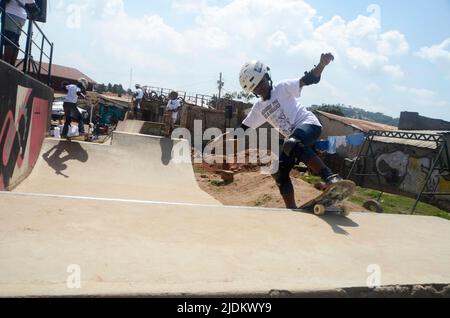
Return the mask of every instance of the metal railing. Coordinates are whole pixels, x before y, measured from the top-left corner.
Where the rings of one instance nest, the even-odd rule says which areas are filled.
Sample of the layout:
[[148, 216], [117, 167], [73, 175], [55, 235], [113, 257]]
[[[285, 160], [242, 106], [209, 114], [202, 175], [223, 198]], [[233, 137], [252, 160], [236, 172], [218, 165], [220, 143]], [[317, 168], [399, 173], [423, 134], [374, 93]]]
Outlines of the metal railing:
[[150, 97], [155, 94], [159, 97], [167, 97], [171, 91], [176, 91], [181, 98], [186, 102], [199, 106], [209, 108], [215, 108], [214, 97], [212, 96], [202, 94], [188, 93], [184, 91], [178, 91], [171, 89], [163, 88], [148, 86], [142, 86], [143, 89], [146, 95]]
[[[431, 191], [426, 191], [433, 174], [435, 173], [440, 177], [442, 177], [444, 172], [449, 173], [450, 171], [450, 157], [446, 137], [441, 133], [426, 133], [403, 131], [378, 131], [372, 130], [367, 133], [365, 142], [361, 148], [357, 157], [354, 161], [352, 166], [347, 176], [348, 180], [353, 175], [357, 177], [362, 177], [357, 184], [361, 184], [365, 176], [377, 176], [378, 185], [379, 189], [383, 189], [379, 172], [376, 167], [371, 169], [370, 173], [366, 173], [367, 167], [365, 162], [362, 168], [363, 172], [357, 172], [357, 167], [360, 159], [370, 158], [375, 161], [376, 156], [372, 144], [376, 142], [375, 137], [382, 137], [421, 141], [436, 142], [436, 147], [433, 151], [433, 155], [430, 162], [430, 166], [425, 179], [422, 184], [417, 180], [420, 191], [416, 196], [416, 200], [411, 210], [412, 215], [414, 213], [420, 200], [425, 196], [449, 196], [450, 192], [439, 191], [437, 187]], [[379, 201], [384, 192], [382, 190], [379, 195], [377, 201]]]
[[[6, 16], [11, 17], [11, 15], [7, 13], [4, 6], [0, 6], [1, 21], [0, 40], [0, 58], [4, 59], [4, 49], [6, 45], [12, 45], [25, 55], [22, 60], [18, 60], [13, 63], [18, 68], [22, 67], [23, 72], [37, 78], [40, 81], [50, 85], [51, 81], [51, 74], [53, 55], [54, 44], [50, 42], [36, 22], [31, 20], [27, 20], [28, 22], [27, 32], [23, 31], [21, 27], [13, 19], [9, 19], [22, 31], [20, 32], [26, 36], [25, 45], [25, 50], [21, 49], [20, 46], [15, 43], [5, 35], [4, 28], [5, 26]], [[40, 45], [37, 44], [33, 38], [34, 32], [34, 28], [42, 38]], [[32, 54], [33, 49], [33, 45], [39, 50], [39, 61], [35, 60]], [[43, 67], [43, 58], [46, 57], [48, 61], [48, 67], [47, 69]], [[46, 43], [49, 48], [49, 53], [45, 52]]]

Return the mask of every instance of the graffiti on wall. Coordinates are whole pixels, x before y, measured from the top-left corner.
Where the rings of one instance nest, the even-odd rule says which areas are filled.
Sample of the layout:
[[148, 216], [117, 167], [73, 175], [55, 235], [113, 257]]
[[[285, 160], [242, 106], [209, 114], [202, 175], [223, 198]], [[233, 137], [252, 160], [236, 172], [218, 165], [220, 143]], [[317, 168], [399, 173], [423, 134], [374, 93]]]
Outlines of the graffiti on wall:
[[0, 106], [0, 190], [7, 189], [17, 170], [31, 169], [37, 160], [42, 143], [47, 125], [49, 101], [33, 96], [33, 89], [18, 85], [15, 102], [10, 99], [3, 100]]
[[[430, 157], [418, 157], [412, 152], [408, 153], [403, 151], [387, 152], [389, 150], [385, 149], [378, 152], [376, 156], [376, 167], [377, 171], [384, 179], [386, 183], [397, 188], [402, 191], [417, 194], [421, 191], [428, 175], [430, 171], [432, 162]], [[450, 189], [450, 175], [447, 169], [433, 171], [430, 178], [426, 184], [425, 191], [434, 192], [450, 192], [445, 189]]]

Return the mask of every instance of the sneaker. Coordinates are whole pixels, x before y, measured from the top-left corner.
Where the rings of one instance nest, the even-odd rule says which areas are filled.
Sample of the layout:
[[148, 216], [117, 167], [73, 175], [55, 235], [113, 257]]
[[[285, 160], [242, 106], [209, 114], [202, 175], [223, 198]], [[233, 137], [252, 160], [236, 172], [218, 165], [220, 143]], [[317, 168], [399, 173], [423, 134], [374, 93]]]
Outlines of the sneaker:
[[314, 184], [314, 188], [320, 191], [325, 191], [327, 187], [327, 184], [325, 182], [321, 181], [319, 182], [318, 182]]
[[325, 181], [326, 181], [326, 188], [328, 188], [332, 185], [341, 181], [344, 180], [344, 179], [337, 174], [333, 174], [328, 177], [327, 177]]

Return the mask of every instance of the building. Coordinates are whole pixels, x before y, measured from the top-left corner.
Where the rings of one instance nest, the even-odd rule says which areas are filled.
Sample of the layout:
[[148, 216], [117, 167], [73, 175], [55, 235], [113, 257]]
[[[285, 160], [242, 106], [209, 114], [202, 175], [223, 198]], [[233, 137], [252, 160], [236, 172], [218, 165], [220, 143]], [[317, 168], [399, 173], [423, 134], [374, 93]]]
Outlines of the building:
[[351, 118], [344, 117], [320, 111], [316, 111], [315, 113], [323, 125], [323, 130], [321, 138], [326, 138], [330, 136], [344, 136], [356, 133], [367, 133], [371, 130], [397, 130], [397, 127], [379, 123], [363, 120]]
[[[441, 121], [430, 119], [424, 120], [422, 125], [414, 124], [418, 128], [414, 130], [400, 130], [396, 127], [357, 119], [347, 118], [323, 112], [315, 112], [324, 126], [322, 140], [335, 136], [347, 136], [360, 133], [367, 135], [370, 131], [377, 131], [386, 136], [374, 136], [369, 149], [367, 141], [359, 146], [344, 145], [337, 148], [335, 154], [326, 154], [325, 160], [332, 169], [344, 176], [352, 179], [362, 186], [379, 190], [385, 192], [398, 194], [415, 198], [423, 191], [428, 192], [441, 193], [440, 195], [421, 196], [420, 200], [440, 207], [445, 210], [450, 211], [450, 196], [441, 194], [450, 192], [450, 172], [448, 168], [449, 164], [445, 151], [441, 153], [440, 149], [444, 141], [450, 146], [450, 132], [444, 129], [440, 131], [432, 130], [421, 130], [429, 125]], [[348, 161], [356, 158], [356, 169], [350, 176], [349, 174], [353, 161]], [[371, 174], [371, 176], [358, 176], [354, 172]], [[417, 114], [413, 114], [416, 121], [421, 121]], [[357, 157], [361, 149], [365, 156]], [[406, 118], [404, 113], [402, 119]]]
[[[62, 86], [64, 81], [70, 84], [76, 84], [79, 78], [84, 78], [88, 81], [89, 85], [88, 90], [92, 90], [94, 85], [98, 83], [88, 76], [77, 69], [70, 67], [63, 66], [55, 64], [51, 64], [51, 78], [50, 87], [53, 88], [55, 92], [63, 92]], [[48, 68], [49, 70], [49, 65], [46, 63], [42, 63], [41, 67], [44, 71], [41, 71], [41, 76], [47, 73]], [[36, 78], [36, 72], [35, 74], [31, 68], [30, 75]]]
[[399, 129], [404, 130], [450, 130], [450, 122], [445, 121], [440, 119], [433, 119], [421, 116], [416, 112], [402, 112], [400, 118], [399, 125]]

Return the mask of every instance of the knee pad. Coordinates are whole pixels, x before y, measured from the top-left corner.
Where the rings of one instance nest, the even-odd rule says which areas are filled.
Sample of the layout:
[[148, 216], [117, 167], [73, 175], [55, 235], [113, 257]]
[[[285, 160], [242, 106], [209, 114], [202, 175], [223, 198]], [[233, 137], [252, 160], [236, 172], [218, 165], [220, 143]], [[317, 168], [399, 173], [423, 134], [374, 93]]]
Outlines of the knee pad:
[[290, 193], [292, 193], [294, 190], [289, 174], [286, 174], [279, 171], [275, 174], [272, 175], [272, 176], [276, 183], [282, 195]]
[[300, 158], [304, 152], [305, 150], [305, 146], [301, 140], [292, 137], [285, 141], [285, 142], [283, 146], [283, 150], [284, 154], [290, 158]]

